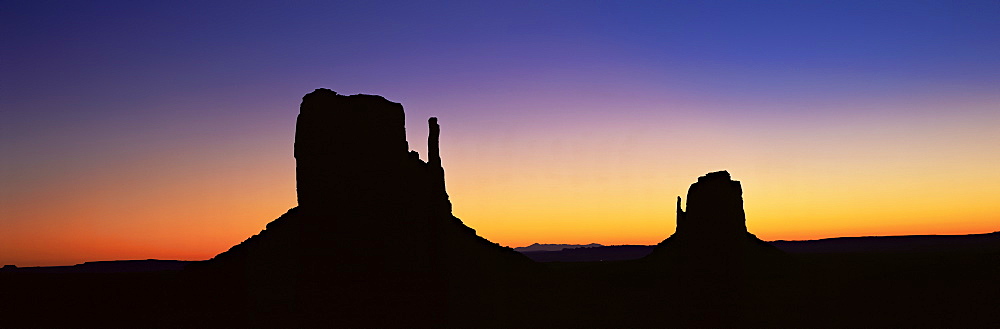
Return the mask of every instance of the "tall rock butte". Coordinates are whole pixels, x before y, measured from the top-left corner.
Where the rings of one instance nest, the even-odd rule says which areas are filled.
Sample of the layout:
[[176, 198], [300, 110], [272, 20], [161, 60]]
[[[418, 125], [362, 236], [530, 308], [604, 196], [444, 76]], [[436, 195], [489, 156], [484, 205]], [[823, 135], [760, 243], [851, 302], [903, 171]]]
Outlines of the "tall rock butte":
[[494, 302], [513, 292], [492, 287], [520, 287], [519, 278], [534, 271], [537, 264], [515, 250], [487, 241], [452, 214], [439, 150], [440, 128], [436, 118], [429, 118], [428, 161], [421, 160], [416, 152], [408, 150], [402, 105], [374, 95], [341, 95], [329, 89], [318, 89], [304, 96], [296, 124], [295, 149], [298, 206], [266, 225], [266, 229], [209, 260], [189, 266], [190, 272], [204, 273], [224, 290], [244, 301], [246, 323], [264, 327], [342, 326], [347, 327], [438, 327], [445, 321], [467, 318], [501, 319], [508, 313]]
[[272, 272], [301, 277], [362, 273], [369, 275], [400, 273], [426, 277], [449, 276], [459, 273], [489, 273], [505, 268], [532, 266], [530, 260], [509, 248], [502, 247], [479, 236], [451, 213], [451, 204], [445, 189], [444, 172], [438, 146], [440, 130], [436, 117], [429, 120], [428, 161], [421, 161], [416, 151], [410, 151], [406, 138], [403, 107], [380, 96], [370, 95], [341, 95], [329, 89], [318, 89], [303, 97], [296, 127], [294, 154], [296, 161], [297, 193], [299, 205], [267, 225], [266, 229], [208, 261], [204, 267], [248, 270], [254, 273]]

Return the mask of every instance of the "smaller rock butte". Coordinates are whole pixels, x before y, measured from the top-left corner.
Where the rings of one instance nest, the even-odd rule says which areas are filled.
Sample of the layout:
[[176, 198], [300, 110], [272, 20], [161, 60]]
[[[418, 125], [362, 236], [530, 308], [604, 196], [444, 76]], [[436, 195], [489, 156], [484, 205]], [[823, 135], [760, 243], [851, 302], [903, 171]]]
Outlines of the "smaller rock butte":
[[659, 264], [692, 265], [716, 271], [724, 271], [746, 266], [767, 267], [783, 261], [781, 252], [747, 231], [740, 181], [733, 181], [728, 171], [717, 171], [701, 176], [688, 190], [686, 211], [681, 208], [682, 199], [677, 197], [677, 224], [675, 233], [657, 245], [652, 253], [644, 259]]
[[675, 236], [690, 236], [700, 241], [721, 239], [728, 240], [740, 237], [748, 233], [746, 228], [742, 196], [742, 188], [740, 182], [731, 180], [730, 174], [726, 171], [717, 171], [699, 177], [697, 182], [692, 184], [689, 189], [687, 199], [687, 211], [681, 210], [681, 198], [678, 196], [677, 207], [677, 224]]

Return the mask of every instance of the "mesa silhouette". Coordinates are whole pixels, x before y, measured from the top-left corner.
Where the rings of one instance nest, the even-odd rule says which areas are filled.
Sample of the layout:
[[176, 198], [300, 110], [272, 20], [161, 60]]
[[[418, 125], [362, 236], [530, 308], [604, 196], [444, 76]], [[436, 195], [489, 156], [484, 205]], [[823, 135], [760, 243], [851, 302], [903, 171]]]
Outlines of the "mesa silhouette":
[[[446, 316], [452, 296], [471, 294], [476, 297], [462, 301], [472, 306], [484, 296], [499, 298], [496, 291], [482, 291], [503, 284], [537, 265], [522, 254], [484, 239], [452, 214], [439, 149], [440, 128], [435, 117], [429, 118], [428, 155], [425, 163], [415, 151], [410, 151], [406, 140], [403, 107], [380, 96], [366, 95], [345, 96], [328, 89], [318, 89], [304, 96], [296, 126], [295, 147], [298, 206], [267, 225], [265, 230], [204, 263], [192, 266], [192, 270], [212, 271], [225, 276], [241, 275], [246, 281], [241, 284], [259, 309], [254, 314], [268, 314], [276, 309], [289, 308], [315, 311], [253, 318], [253, 322], [289, 326], [288, 319], [295, 319], [297, 326], [320, 322], [332, 312], [337, 313], [342, 324], [362, 326], [405, 326], [411, 323], [439, 324]], [[481, 317], [499, 317], [495, 308], [483, 306]], [[386, 307], [399, 310], [391, 315], [379, 314]]]
[[410, 151], [405, 136], [403, 107], [380, 96], [366, 95], [345, 96], [328, 89], [318, 89], [304, 96], [296, 126], [295, 147], [298, 206], [267, 225], [265, 230], [208, 261], [206, 267], [244, 270], [248, 268], [255, 272], [292, 268], [300, 269], [303, 275], [355, 272], [376, 272], [397, 271], [421, 273], [474, 272], [491, 272], [503, 268], [531, 266], [529, 260], [511, 249], [489, 242], [452, 215], [438, 145], [440, 129], [436, 118], [429, 118], [428, 160], [423, 162], [415, 151]]
[[651, 253], [642, 259], [654, 265], [692, 267], [703, 273], [732, 274], [740, 273], [753, 267], [757, 270], [778, 268], [787, 269], [789, 259], [779, 250], [759, 239], [747, 230], [745, 212], [743, 206], [742, 187], [739, 181], [733, 181], [728, 171], [718, 171], [701, 176], [688, 190], [686, 212], [681, 208], [682, 198], [678, 196], [676, 204], [676, 228], [675, 233], [654, 247]]

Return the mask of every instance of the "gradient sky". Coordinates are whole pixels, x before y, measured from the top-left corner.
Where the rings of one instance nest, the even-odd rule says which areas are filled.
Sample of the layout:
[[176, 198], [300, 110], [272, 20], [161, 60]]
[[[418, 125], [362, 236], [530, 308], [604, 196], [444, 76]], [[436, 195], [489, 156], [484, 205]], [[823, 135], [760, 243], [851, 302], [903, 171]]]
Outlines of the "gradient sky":
[[344, 94], [378, 94], [405, 105], [410, 146], [425, 155], [426, 117], [438, 116], [442, 125], [442, 154], [455, 214], [485, 237], [506, 246], [549, 243], [655, 244], [674, 232], [674, 202], [701, 174], [726, 169], [743, 184], [748, 228], [763, 239], [811, 239], [837, 236], [982, 233], [1000, 230], [1000, 1], [495, 1], [416, 2], [328, 1], [4, 1], [0, 6], [0, 264], [59, 265], [110, 259], [207, 259], [263, 229], [264, 225], [295, 205], [293, 143], [294, 121], [302, 95], [322, 86]]

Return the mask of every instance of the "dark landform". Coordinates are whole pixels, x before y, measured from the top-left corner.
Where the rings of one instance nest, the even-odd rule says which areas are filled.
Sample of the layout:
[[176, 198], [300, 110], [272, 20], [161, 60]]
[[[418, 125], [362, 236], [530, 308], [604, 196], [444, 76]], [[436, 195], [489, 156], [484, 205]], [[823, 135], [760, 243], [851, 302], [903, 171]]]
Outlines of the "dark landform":
[[620, 245], [616, 246], [608, 246], [577, 248], [567, 248], [560, 250], [526, 251], [520, 251], [526, 256], [536, 262], [591, 262], [614, 261], [634, 260], [642, 258], [650, 254], [654, 246], [648, 245]]
[[516, 251], [523, 253], [546, 251], [561, 251], [567, 249], [587, 248], [604, 247], [603, 245], [594, 243], [584, 245], [578, 244], [543, 244], [535, 243], [528, 246], [522, 247], [518, 247], [512, 248]]
[[[965, 252], [981, 250], [1000, 249], [1000, 232], [979, 234], [957, 235], [870, 236], [858, 237], [847, 237], [789, 241], [785, 240], [769, 241], [767, 243], [786, 253], [808, 255], [855, 253], [920, 253]], [[648, 256], [656, 245], [615, 245], [607, 246], [599, 244], [542, 244], [536, 243], [529, 246], [512, 248], [536, 262], [594, 262], [636, 260]], [[183, 270], [191, 261], [148, 259], [150, 260], [137, 260], [98, 261], [68, 266], [48, 266], [18, 267], [14, 265], [5, 265], [0, 272], [43, 273], [130, 273]]]
[[957, 252], [981, 250], [1000, 247], [1000, 232], [963, 235], [928, 235], [844, 237], [802, 241], [789, 241], [781, 240], [768, 242], [772, 245], [788, 253], [811, 253], [815, 254], [824, 253], [875, 253], [918, 252]]
[[68, 266], [48, 266], [26, 267], [17, 267], [13, 265], [6, 265], [2, 268], [0, 268], [0, 272], [37, 273], [133, 273], [167, 271], [182, 271], [191, 261], [147, 259], [149, 260], [126, 260], [85, 262], [85, 263]]
[[[0, 272], [1, 327], [645, 327], [996, 327], [1000, 320], [1000, 253], [995, 234], [981, 236], [985, 242], [967, 247], [875, 248], [875, 240], [830, 240], [810, 252], [786, 252], [757, 238], [746, 230], [741, 184], [724, 171], [708, 173], [690, 187], [683, 210], [677, 198], [677, 230], [639, 259], [623, 261], [538, 263], [515, 251], [486, 240], [452, 215], [439, 150], [440, 125], [431, 117], [427, 161], [410, 151], [405, 136], [403, 106], [374, 95], [344, 96], [323, 88], [304, 96], [296, 128], [295, 151], [299, 205], [268, 224], [264, 230], [209, 260], [187, 264], [184, 270], [117, 273], [33, 273], [10, 267]], [[781, 241], [790, 249], [809, 250], [801, 243]]]
[[[960, 252], [1000, 248], [1000, 232], [962, 235], [931, 235], [843, 237], [812, 240], [790, 241], [782, 240], [766, 242], [785, 253], [794, 254], [855, 253], [899, 253], [922, 252]], [[652, 252], [656, 245], [633, 245], [605, 246], [599, 245], [591, 247], [578, 247], [555, 250], [525, 250], [513, 248], [537, 262], [586, 262], [632, 260], [643, 258]]]

